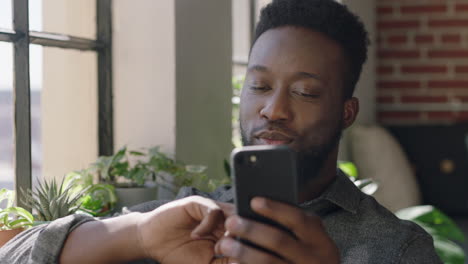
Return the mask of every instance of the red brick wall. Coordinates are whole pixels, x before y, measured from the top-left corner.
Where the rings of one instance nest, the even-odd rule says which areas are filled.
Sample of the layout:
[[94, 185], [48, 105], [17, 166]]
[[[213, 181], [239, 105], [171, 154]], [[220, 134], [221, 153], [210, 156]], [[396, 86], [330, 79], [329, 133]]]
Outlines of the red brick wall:
[[383, 124], [404, 123], [430, 123], [453, 122], [468, 120], [468, 0], [377, 0], [377, 28], [378, 36], [377, 43], [378, 47], [377, 58], [378, 63], [377, 72], [377, 96], [378, 120]]

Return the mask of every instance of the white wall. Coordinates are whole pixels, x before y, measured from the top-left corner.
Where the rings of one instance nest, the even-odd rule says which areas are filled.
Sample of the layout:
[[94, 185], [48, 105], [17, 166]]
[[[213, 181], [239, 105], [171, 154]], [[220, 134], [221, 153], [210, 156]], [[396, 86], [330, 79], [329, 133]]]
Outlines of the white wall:
[[368, 51], [368, 59], [363, 68], [360, 80], [357, 85], [355, 93], [355, 96], [360, 99], [360, 112], [356, 121], [361, 124], [372, 124], [376, 122], [376, 71], [375, 73], [376, 65], [376, 31], [375, 27], [376, 23], [375, 4], [375, 0], [342, 0], [342, 2], [350, 8], [350, 10], [359, 16], [363, 22], [369, 34], [371, 41]]
[[[231, 0], [141, 0], [137, 2], [129, 0], [113, 1], [113, 73], [114, 95], [114, 136], [115, 150], [125, 145], [133, 149], [158, 145], [165, 151], [190, 164], [208, 165], [210, 176], [223, 174], [223, 159], [228, 157], [231, 147], [231, 69], [232, 47], [231, 24]], [[44, 174], [59, 177], [69, 171], [84, 168], [97, 158], [97, 101], [96, 54], [47, 48], [44, 52], [43, 129], [44, 157]], [[95, 22], [93, 1], [72, 1], [44, 0], [44, 30], [92, 37], [96, 28], [88, 24]], [[58, 15], [60, 19], [73, 19], [62, 23], [56, 23]], [[87, 23], [80, 24], [81, 19]]]
[[141, 0], [137, 2], [130, 0], [113, 1], [113, 38], [114, 116], [115, 150], [124, 145], [134, 148], [146, 147], [161, 145], [165, 151], [174, 154], [175, 150], [176, 99], [175, 94], [175, 19], [174, 0]]
[[[43, 48], [43, 74], [42, 97], [42, 132], [43, 160], [42, 175], [46, 178], [59, 178], [68, 172], [86, 167], [97, 158], [97, 70], [96, 55], [91, 52], [73, 51], [55, 48]], [[77, 1], [43, 0], [43, 31], [63, 33], [87, 37], [95, 35], [95, 6], [92, 1]]]

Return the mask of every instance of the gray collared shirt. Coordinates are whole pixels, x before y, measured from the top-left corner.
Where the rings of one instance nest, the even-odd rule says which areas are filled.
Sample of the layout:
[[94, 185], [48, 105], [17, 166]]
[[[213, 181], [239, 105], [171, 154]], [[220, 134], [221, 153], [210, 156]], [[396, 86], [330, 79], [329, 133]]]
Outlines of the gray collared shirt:
[[[377, 202], [374, 198], [363, 193], [344, 175], [339, 171], [335, 180], [323, 193], [320, 197], [301, 205], [305, 210], [320, 216], [329, 235], [335, 242], [339, 249], [341, 257], [341, 263], [375, 263], [382, 264], [399, 263], [403, 264], [418, 263], [430, 264], [435, 263], [442, 263], [435, 252], [432, 237], [417, 225], [411, 222], [400, 220]], [[56, 263], [64, 242], [68, 234], [82, 223], [95, 219], [81, 215], [74, 215], [54, 221], [50, 224], [37, 227], [24, 231], [0, 249], [0, 263]], [[233, 192], [230, 187], [224, 186], [209, 194], [201, 192], [193, 188], [187, 187], [181, 189], [177, 198], [181, 198], [193, 195], [200, 195], [224, 202], [233, 202]], [[131, 208], [130, 211], [146, 212], [154, 209], [168, 201], [151, 201]], [[136, 263], [154, 263], [154, 261], [145, 260]]]

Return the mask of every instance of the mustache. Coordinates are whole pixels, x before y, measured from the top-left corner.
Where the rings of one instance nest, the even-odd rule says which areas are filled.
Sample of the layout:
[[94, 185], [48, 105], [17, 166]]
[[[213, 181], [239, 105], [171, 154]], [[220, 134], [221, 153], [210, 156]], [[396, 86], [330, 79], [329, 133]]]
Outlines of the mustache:
[[252, 137], [259, 134], [260, 133], [266, 131], [275, 131], [289, 136], [294, 138], [298, 136], [298, 133], [297, 133], [288, 127], [284, 122], [275, 120], [273, 121], [268, 121], [258, 126], [253, 128], [251, 132]]

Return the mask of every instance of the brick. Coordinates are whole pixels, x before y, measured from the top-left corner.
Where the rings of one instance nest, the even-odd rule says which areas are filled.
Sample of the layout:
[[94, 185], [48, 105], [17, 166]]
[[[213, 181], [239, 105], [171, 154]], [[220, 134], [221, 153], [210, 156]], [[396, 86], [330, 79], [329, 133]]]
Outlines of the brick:
[[378, 74], [384, 75], [387, 74], [392, 74], [394, 72], [394, 68], [391, 66], [378, 66], [377, 69]]
[[378, 96], [377, 98], [377, 102], [380, 103], [393, 103], [395, 101], [394, 98], [395, 97], [389, 96]]
[[434, 40], [434, 36], [430, 35], [417, 35], [414, 37], [414, 41], [418, 44], [427, 43], [432, 43]]
[[382, 58], [386, 58], [391, 59], [391, 58], [402, 59], [410, 59], [419, 58], [420, 56], [420, 51], [418, 50], [379, 50], [378, 53], [378, 57]]
[[464, 121], [468, 120], [468, 112], [466, 111], [459, 111], [461, 112], [455, 111], [430, 111], [432, 112], [427, 112], [427, 117], [430, 119], [439, 119], [443, 120], [460, 121]]
[[392, 14], [393, 12], [393, 8], [388, 6], [381, 6], [383, 7], [378, 7], [377, 10], [377, 14], [379, 15], [383, 15]]
[[464, 65], [462, 66], [456, 66], [455, 68], [455, 72], [458, 73], [468, 73], [468, 65]]
[[431, 58], [468, 58], [468, 50], [429, 50], [428, 53], [428, 57]]
[[430, 111], [432, 112], [427, 112], [427, 118], [430, 119], [441, 119], [450, 120], [454, 119], [454, 115], [453, 112], [445, 111]]
[[456, 96], [452, 97], [459, 101], [464, 102], [468, 102], [468, 96]]
[[420, 25], [420, 21], [416, 20], [389, 20], [387, 21], [379, 21], [377, 24], [377, 28], [381, 30], [390, 29], [399, 29], [418, 28]]
[[421, 118], [422, 114], [420, 112], [406, 111], [388, 111], [384, 112], [379, 112], [378, 114], [378, 118], [381, 119], [416, 119]]
[[413, 73], [445, 73], [448, 71], [448, 67], [447, 66], [421, 65], [413, 65], [409, 66], [407, 65], [401, 67], [401, 72], [404, 73], [412, 74]]
[[402, 96], [401, 98], [401, 102], [406, 103], [444, 103], [448, 101], [448, 98], [445, 96], [425, 96], [421, 95], [423, 96]]
[[412, 14], [431, 13], [442, 13], [447, 11], [447, 6], [445, 5], [415, 5], [413, 6], [402, 6], [400, 9], [401, 13], [406, 14]]
[[390, 36], [387, 38], [387, 42], [391, 44], [406, 44], [408, 39], [408, 37], [404, 35], [392, 35], [394, 36]]
[[460, 112], [457, 112], [456, 120], [459, 121], [464, 121], [468, 120], [468, 112], [464, 111]]
[[439, 28], [442, 27], [464, 27], [468, 26], [468, 19], [430, 19], [428, 22], [429, 27]]
[[468, 4], [456, 4], [455, 7], [455, 11], [459, 13], [464, 12], [468, 12]]
[[377, 84], [378, 87], [384, 89], [408, 89], [419, 88], [421, 87], [421, 83], [418, 81], [379, 81]]
[[441, 39], [443, 43], [460, 43], [462, 39], [460, 35], [458, 34], [446, 34], [441, 36]]
[[468, 80], [433, 80], [428, 82], [428, 87], [431, 88], [468, 88]]

